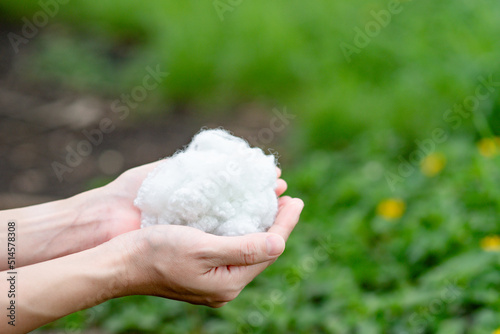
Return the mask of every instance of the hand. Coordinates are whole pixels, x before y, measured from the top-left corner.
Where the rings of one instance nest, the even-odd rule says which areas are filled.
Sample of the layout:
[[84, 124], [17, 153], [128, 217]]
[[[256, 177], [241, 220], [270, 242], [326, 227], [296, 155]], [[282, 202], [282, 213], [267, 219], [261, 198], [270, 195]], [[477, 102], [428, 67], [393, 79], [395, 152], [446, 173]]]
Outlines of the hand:
[[[100, 189], [101, 193], [96, 196], [100, 206], [104, 205], [103, 211], [105, 211], [104, 217], [106, 217], [104, 222], [107, 233], [107, 240], [127, 232], [139, 229], [141, 224], [141, 211], [133, 204], [142, 183], [146, 177], [161, 161], [152, 163], [133, 168], [125, 172], [112, 182]], [[284, 180], [278, 179], [278, 185], [276, 190], [277, 196], [281, 196], [287, 190], [287, 185]], [[277, 167], [277, 172], [278, 178], [281, 176], [281, 170]]]
[[139, 209], [134, 206], [134, 201], [137, 195], [139, 189], [146, 176], [162, 161], [158, 161], [127, 170], [116, 179], [107, 185], [99, 189], [101, 193], [97, 196], [101, 202], [100, 205], [105, 207], [104, 222], [107, 233], [107, 240], [111, 239], [123, 233], [139, 229], [141, 224], [141, 213]]
[[283, 196], [279, 202], [280, 207], [276, 221], [267, 233], [259, 233], [236, 237], [215, 236], [190, 227], [170, 225], [158, 225], [124, 234], [110, 241], [107, 246], [117, 249], [127, 250], [128, 267], [126, 281], [122, 286], [126, 286], [126, 291], [122, 291], [120, 295], [144, 294], [157, 296], [215, 307], [221, 307], [236, 297], [242, 289], [277, 258], [284, 251], [285, 241], [297, 223], [304, 205], [301, 200]]

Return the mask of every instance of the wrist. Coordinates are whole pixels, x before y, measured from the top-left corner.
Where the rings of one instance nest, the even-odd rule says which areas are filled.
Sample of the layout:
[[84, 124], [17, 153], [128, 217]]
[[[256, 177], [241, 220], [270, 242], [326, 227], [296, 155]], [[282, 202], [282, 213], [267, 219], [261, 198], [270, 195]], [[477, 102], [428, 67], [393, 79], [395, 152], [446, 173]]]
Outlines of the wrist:
[[98, 288], [95, 295], [95, 299], [89, 307], [102, 303], [108, 300], [133, 294], [132, 291], [135, 291], [135, 287], [137, 279], [134, 275], [134, 270], [132, 270], [132, 263], [130, 253], [121, 247], [116, 247], [115, 243], [108, 242], [87, 251], [92, 262], [91, 264], [94, 268], [94, 276], [95, 284]]
[[20, 253], [16, 262], [17, 266], [24, 266], [60, 257], [91, 248], [102, 242], [105, 231], [101, 228], [97, 213], [91, 213], [89, 202], [93, 195], [84, 193], [84, 194], [52, 202], [21, 208], [4, 211], [1, 216], [3, 220], [16, 220], [17, 232], [17, 242], [20, 249], [29, 250]]
[[150, 278], [147, 261], [144, 257], [144, 252], [141, 246], [142, 239], [134, 232], [130, 232], [119, 236], [93, 249], [99, 255], [108, 258], [102, 266], [110, 268], [109, 272], [112, 277], [104, 279], [109, 291], [108, 295], [112, 298], [122, 297], [131, 295], [152, 294], [151, 292], [145, 291], [145, 287], [148, 287]]
[[122, 253], [118, 250], [104, 245], [53, 260], [19, 268], [18, 273], [20, 278], [18, 290], [23, 292], [22, 300], [17, 309], [20, 321], [18, 328], [20, 332], [27, 332], [47, 323], [74, 312], [92, 307], [113, 298], [122, 296], [127, 289], [127, 266]]
[[112, 205], [109, 204], [110, 197], [107, 193], [105, 187], [101, 187], [84, 192], [74, 196], [68, 199], [69, 203], [68, 203], [78, 214], [72, 226], [77, 229], [83, 229], [87, 231], [85, 238], [88, 240], [88, 244], [83, 250], [97, 246], [109, 240], [114, 237], [111, 224], [109, 224], [111, 217]]

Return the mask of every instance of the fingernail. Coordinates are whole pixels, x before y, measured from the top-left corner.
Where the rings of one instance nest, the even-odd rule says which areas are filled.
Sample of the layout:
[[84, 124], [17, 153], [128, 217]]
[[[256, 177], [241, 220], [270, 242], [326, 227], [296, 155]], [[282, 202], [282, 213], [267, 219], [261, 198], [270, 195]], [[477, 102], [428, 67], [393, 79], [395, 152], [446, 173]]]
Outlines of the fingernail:
[[297, 203], [299, 206], [301, 211], [303, 209], [305, 205], [303, 201], [301, 199], [297, 198], [293, 199], [294, 203]]
[[282, 237], [281, 237], [277, 235], [272, 235], [268, 237], [267, 236], [266, 242], [267, 250], [267, 254], [270, 256], [277, 256], [283, 253], [285, 247], [285, 243]]

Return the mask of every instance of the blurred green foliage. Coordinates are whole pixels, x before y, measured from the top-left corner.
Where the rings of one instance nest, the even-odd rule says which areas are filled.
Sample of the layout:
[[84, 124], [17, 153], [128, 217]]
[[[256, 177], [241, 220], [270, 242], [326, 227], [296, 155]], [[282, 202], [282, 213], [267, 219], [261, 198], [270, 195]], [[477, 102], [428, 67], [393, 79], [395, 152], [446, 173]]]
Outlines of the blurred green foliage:
[[[73, 0], [61, 5], [50, 23], [63, 22], [65, 28], [40, 30], [43, 37], [33, 39], [39, 46], [37, 53], [25, 64], [32, 72], [47, 79], [53, 76], [63, 80], [65, 86], [113, 94], [121, 93], [142, 80], [145, 66], [158, 64], [171, 74], [157, 93], [170, 108], [185, 107], [208, 112], [218, 110], [229, 111], [239, 104], [261, 100], [272, 105], [285, 105], [301, 114], [308, 147], [327, 148], [369, 128], [393, 128], [405, 140], [410, 140], [441, 123], [444, 112], [454, 104], [462, 102], [479, 85], [478, 76], [499, 75], [500, 44], [498, 40], [500, 3], [482, 0], [404, 1], [385, 27], [381, 25], [367, 45], [347, 59], [341, 49], [341, 42], [355, 46], [356, 29], [364, 31], [377, 22], [373, 15], [387, 9], [390, 1], [355, 0], [346, 2], [319, 0], [306, 2], [294, 1], [185, 1], [181, 3], [155, 0], [144, 2], [110, 0], [94, 1]], [[34, 14], [42, 10], [38, 0], [2, 1], [0, 7], [4, 17], [19, 25], [23, 16], [32, 22]], [[500, 125], [500, 104], [497, 93], [482, 103], [479, 109]], [[227, 11], [218, 10], [214, 3], [226, 3]], [[461, 131], [469, 130], [466, 125]]]
[[[23, 55], [25, 72], [34, 78], [58, 80], [71, 89], [114, 96], [141, 82], [145, 66], [158, 64], [170, 74], [153, 99], [163, 111], [187, 108], [199, 112], [228, 112], [245, 103], [257, 101], [268, 106], [285, 107], [297, 116], [290, 149], [296, 155], [294, 167], [284, 172], [292, 194], [304, 198], [306, 205], [303, 220], [290, 239], [286, 253], [227, 307], [215, 310], [149, 297], [125, 297], [65, 318], [47, 327], [62, 328], [101, 327], [111, 332], [270, 333], [490, 333], [500, 326], [500, 253], [481, 250], [481, 239], [499, 233], [500, 192], [499, 157], [480, 155], [475, 143], [482, 137], [500, 133], [500, 99], [496, 85], [471, 113], [452, 122], [446, 119], [448, 109], [470, 100], [485, 77], [500, 81], [499, 3], [481, 0], [406, 1], [400, 4], [401, 12], [390, 16], [390, 23], [370, 38], [368, 44], [346, 59], [341, 44], [355, 45], [358, 32], [377, 20], [372, 15], [388, 8], [389, 1], [228, 1], [138, 2], [111, 0], [93, 1], [73, 0], [61, 6], [53, 22], [62, 25], [57, 28], [46, 27], [32, 43], [37, 46]], [[438, 126], [448, 137], [433, 147], [447, 160], [444, 169], [431, 178], [423, 174], [417, 162], [409, 176], [400, 176], [401, 160], [408, 161], [417, 147], [414, 140], [429, 140]], [[0, 8], [5, 20], [18, 25], [41, 9], [37, 0], [1, 1]], [[407, 206], [402, 218], [385, 219], [376, 208], [386, 198], [402, 199]], [[387, 171], [400, 177], [393, 190], [387, 181]], [[220, 13], [214, 3], [225, 4], [231, 9]]]

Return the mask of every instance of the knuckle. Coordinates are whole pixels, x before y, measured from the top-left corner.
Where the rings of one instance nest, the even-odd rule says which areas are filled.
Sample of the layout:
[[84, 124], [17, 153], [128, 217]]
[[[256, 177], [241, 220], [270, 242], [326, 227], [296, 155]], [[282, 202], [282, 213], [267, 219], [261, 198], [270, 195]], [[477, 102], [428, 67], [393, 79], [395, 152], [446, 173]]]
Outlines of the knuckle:
[[251, 264], [255, 263], [256, 258], [258, 253], [258, 249], [255, 243], [253, 242], [249, 242], [245, 244], [244, 244], [241, 249], [241, 257], [244, 263], [248, 265]]
[[214, 250], [213, 246], [205, 242], [201, 241], [194, 243], [190, 248], [186, 250], [187, 252], [188, 257], [198, 259], [208, 259], [214, 256], [215, 251]]
[[191, 252], [194, 257], [200, 259], [210, 259], [216, 256], [217, 253], [213, 243], [211, 243], [205, 240], [200, 240], [193, 244], [188, 251]]

